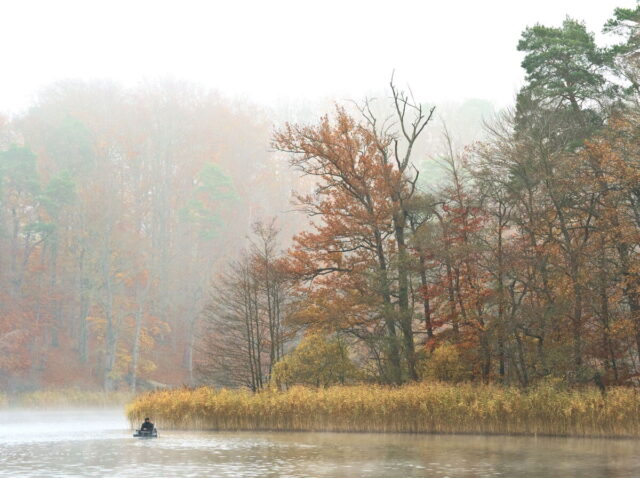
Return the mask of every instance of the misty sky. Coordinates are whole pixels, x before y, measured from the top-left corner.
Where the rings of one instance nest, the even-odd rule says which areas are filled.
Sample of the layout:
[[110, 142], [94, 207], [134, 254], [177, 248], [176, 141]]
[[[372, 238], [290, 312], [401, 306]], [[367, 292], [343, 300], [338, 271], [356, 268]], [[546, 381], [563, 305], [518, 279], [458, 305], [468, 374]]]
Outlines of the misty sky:
[[0, 5], [0, 40], [3, 68], [0, 77], [0, 111], [18, 111], [30, 103], [38, 89], [54, 80], [69, 78], [108, 78], [131, 85], [145, 79], [171, 77], [192, 80], [218, 89], [228, 95], [237, 96], [269, 105], [281, 100], [316, 99], [321, 97], [358, 98], [385, 87], [394, 68], [400, 85], [409, 85], [421, 100], [437, 101], [477, 97], [503, 104], [511, 102], [523, 77], [519, 64], [522, 56], [515, 50], [522, 29], [537, 22], [557, 26], [567, 14], [585, 21], [589, 29], [599, 31], [616, 6], [635, 6], [635, 0], [495, 0], [379, 1], [375, 0], [271, 1], [74, 1], [60, 0], [52, 1], [4, 0]]

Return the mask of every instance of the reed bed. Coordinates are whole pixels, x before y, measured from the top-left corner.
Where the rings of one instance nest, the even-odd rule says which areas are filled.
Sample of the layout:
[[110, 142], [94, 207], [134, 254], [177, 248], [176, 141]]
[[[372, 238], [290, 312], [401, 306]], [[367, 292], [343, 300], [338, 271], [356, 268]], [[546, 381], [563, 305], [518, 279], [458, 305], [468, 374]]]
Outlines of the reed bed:
[[125, 408], [131, 424], [137, 424], [146, 416], [152, 417], [158, 427], [165, 429], [284, 431], [383, 432], [509, 434], [616, 437], [640, 437], [640, 396], [634, 388], [611, 388], [605, 397], [596, 389], [570, 390], [544, 385], [526, 391], [490, 385], [419, 383], [396, 388], [366, 385], [315, 389], [295, 387], [283, 392], [269, 390], [254, 394], [246, 391], [216, 390], [212, 388], [180, 389], [157, 391], [139, 396]]
[[84, 390], [77, 388], [69, 388], [65, 389], [54, 389], [40, 390], [16, 395], [8, 398], [7, 403], [13, 406], [36, 408], [55, 408], [78, 407], [105, 407], [122, 406], [133, 399], [133, 395], [128, 392], [114, 391], [116, 392], [90, 391]]

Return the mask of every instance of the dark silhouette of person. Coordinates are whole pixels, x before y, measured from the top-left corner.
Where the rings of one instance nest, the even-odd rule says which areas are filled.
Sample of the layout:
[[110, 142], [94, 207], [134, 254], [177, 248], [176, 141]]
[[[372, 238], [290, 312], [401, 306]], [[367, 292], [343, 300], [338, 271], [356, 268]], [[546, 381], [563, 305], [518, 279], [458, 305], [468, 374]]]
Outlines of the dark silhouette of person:
[[150, 419], [148, 417], [144, 419], [144, 423], [141, 425], [140, 430], [141, 431], [153, 432], [154, 428], [154, 425], [151, 421], [150, 423]]

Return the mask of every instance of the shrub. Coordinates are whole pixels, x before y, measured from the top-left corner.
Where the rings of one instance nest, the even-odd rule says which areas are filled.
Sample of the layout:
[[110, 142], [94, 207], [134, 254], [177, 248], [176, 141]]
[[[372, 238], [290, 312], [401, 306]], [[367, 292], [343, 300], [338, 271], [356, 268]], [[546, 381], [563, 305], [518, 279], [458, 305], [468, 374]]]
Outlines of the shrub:
[[343, 384], [352, 382], [357, 378], [358, 374], [356, 367], [349, 358], [347, 347], [337, 339], [327, 339], [319, 333], [314, 333], [306, 336], [300, 343], [295, 350], [286, 356], [275, 365], [272, 372], [272, 382], [280, 389], [289, 387], [296, 384], [320, 387], [324, 387], [336, 384]]
[[429, 380], [458, 383], [470, 378], [470, 373], [465, 366], [463, 361], [457, 348], [453, 345], [445, 343], [436, 348], [430, 356], [423, 363], [420, 370], [422, 378]]

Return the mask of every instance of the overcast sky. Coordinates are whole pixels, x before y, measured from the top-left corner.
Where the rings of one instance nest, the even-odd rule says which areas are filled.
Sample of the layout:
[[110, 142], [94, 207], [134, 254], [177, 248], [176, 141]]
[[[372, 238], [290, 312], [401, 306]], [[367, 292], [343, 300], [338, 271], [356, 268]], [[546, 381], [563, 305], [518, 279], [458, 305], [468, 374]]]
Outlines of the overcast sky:
[[0, 75], [0, 110], [16, 112], [30, 103], [38, 89], [59, 78], [110, 78], [130, 86], [142, 80], [168, 76], [191, 80], [219, 89], [222, 93], [272, 105], [281, 99], [340, 97], [358, 98], [385, 87], [394, 68], [400, 85], [409, 85], [420, 100], [439, 101], [478, 97], [503, 105], [511, 102], [523, 77], [516, 45], [522, 29], [537, 22], [558, 26], [567, 14], [585, 21], [589, 29], [599, 31], [616, 6], [635, 6], [635, 0], [336, 0], [190, 1], [0, 0], [0, 41], [2, 69]]

